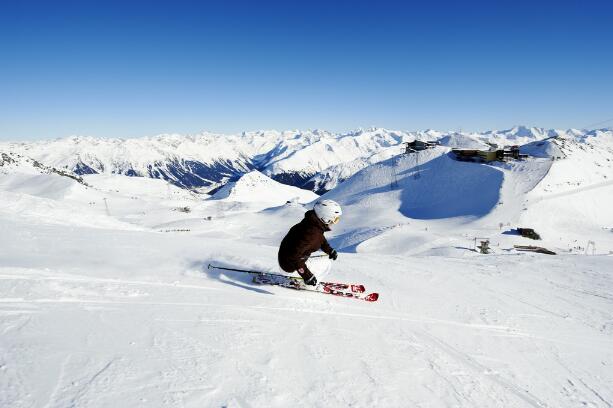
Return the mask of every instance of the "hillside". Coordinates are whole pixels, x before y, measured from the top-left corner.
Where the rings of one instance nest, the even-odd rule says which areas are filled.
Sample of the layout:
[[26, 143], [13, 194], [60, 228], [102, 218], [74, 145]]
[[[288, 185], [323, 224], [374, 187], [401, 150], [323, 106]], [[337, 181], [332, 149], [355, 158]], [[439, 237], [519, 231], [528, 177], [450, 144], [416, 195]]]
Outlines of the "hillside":
[[568, 138], [551, 141], [555, 146], [554, 151], [560, 150], [562, 157], [554, 161], [546, 177], [526, 198], [520, 222], [538, 228], [552, 245], [557, 239], [557, 244], [567, 250], [585, 252], [591, 240], [596, 252], [605, 253], [613, 250], [611, 243], [613, 230], [613, 213], [610, 208], [613, 201], [613, 134], [609, 132], [596, 131], [576, 138]]
[[304, 203], [311, 202], [319, 197], [313, 192], [282, 184], [272, 179], [257, 171], [253, 171], [242, 176], [237, 181], [228, 183], [212, 195], [213, 199], [234, 201], [239, 202], [258, 202], [267, 203], [271, 206], [277, 205], [281, 205], [289, 201], [294, 201]]
[[[568, 136], [541, 142], [542, 146], [526, 148], [534, 153], [538, 147], [540, 153], [524, 161], [513, 161], [502, 164], [484, 164], [460, 162], [453, 159], [447, 148], [442, 147], [410, 155], [395, 158], [367, 167], [322, 197], [339, 201], [344, 206], [344, 222], [335, 233], [335, 244], [348, 250], [383, 252], [397, 254], [426, 252], [435, 247], [457, 248], [472, 247], [471, 239], [478, 237], [489, 238], [494, 245], [509, 248], [513, 245], [546, 245], [562, 252], [585, 247], [588, 241], [596, 241], [599, 253], [613, 252], [612, 224], [610, 205], [613, 201], [613, 192], [609, 178], [613, 173], [612, 132], [597, 132], [580, 138]], [[535, 242], [516, 236], [511, 232], [518, 227], [530, 227], [542, 232], [543, 241]], [[407, 243], [399, 247], [399, 241]]]
[[[361, 284], [381, 297], [374, 303], [253, 283], [250, 275], [207, 267], [212, 265], [278, 273], [277, 248], [288, 229], [301, 220], [316, 194], [275, 182], [260, 172], [251, 172], [220, 189], [214, 196], [198, 194], [159, 179], [106, 173], [70, 177], [34, 166], [26, 156], [3, 155], [0, 174], [0, 407], [42, 406], [265, 407], [395, 406], [452, 407], [609, 407], [613, 397], [613, 349], [613, 304], [611, 186], [612, 145], [610, 131], [533, 140], [521, 148], [535, 154], [527, 160], [488, 164], [455, 161], [444, 145], [416, 154], [392, 156], [393, 144], [376, 153], [381, 160], [354, 159], [346, 179], [324, 195], [343, 204], [343, 217], [327, 236], [339, 253], [326, 280]], [[515, 251], [512, 245], [534, 243], [557, 250], [556, 256]], [[544, 240], [535, 242], [512, 233], [515, 226], [535, 227]], [[476, 237], [490, 237], [493, 252], [485, 256], [473, 250]], [[596, 243], [594, 251], [575, 249], [590, 240]], [[480, 141], [473, 136], [453, 139], [459, 143]], [[419, 137], [438, 139], [444, 136], [432, 131]]]

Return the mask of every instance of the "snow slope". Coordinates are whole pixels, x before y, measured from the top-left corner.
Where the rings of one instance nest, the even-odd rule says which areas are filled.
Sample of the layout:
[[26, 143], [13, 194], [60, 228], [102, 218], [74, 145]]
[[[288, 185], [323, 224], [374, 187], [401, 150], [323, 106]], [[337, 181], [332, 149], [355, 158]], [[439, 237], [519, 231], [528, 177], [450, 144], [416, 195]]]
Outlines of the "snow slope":
[[225, 199], [230, 201], [245, 202], [262, 202], [267, 203], [271, 206], [284, 204], [289, 201], [294, 201], [304, 203], [312, 201], [319, 197], [311, 191], [285, 185], [274, 180], [257, 171], [253, 171], [244, 175], [238, 181], [229, 183], [213, 194], [212, 199]]
[[[86, 175], [82, 181], [13, 161], [0, 168], [0, 407], [135, 407], [287, 407], [404, 406], [427, 407], [610, 407], [613, 403], [613, 285], [612, 231], [605, 228], [611, 217], [610, 163], [612, 158], [609, 132], [584, 136], [569, 135], [550, 140], [565, 158], [551, 161], [546, 145], [530, 147], [546, 153], [525, 161], [490, 165], [452, 161], [448, 145], [408, 156], [387, 158], [363, 168], [324, 196], [341, 201], [345, 211], [341, 221], [328, 236], [340, 253], [328, 279], [362, 284], [382, 296], [374, 303], [253, 284], [249, 275], [207, 268], [208, 264], [277, 272], [277, 246], [289, 228], [300, 220], [310, 205], [297, 202], [251, 206], [264, 189], [271, 198], [286, 192], [256, 172], [234, 186], [239, 200], [195, 194], [160, 180], [111, 174]], [[516, 252], [511, 245], [536, 243], [506, 232], [517, 226], [533, 226], [544, 236], [541, 244], [554, 247], [560, 254], [556, 256]], [[476, 236], [490, 236], [494, 253], [484, 256], [471, 250]], [[568, 247], [578, 242], [596, 241], [595, 256]]]
[[611, 210], [613, 203], [613, 133], [596, 131], [578, 138], [564, 138], [554, 141], [555, 145], [563, 154], [563, 159], [553, 161], [551, 168], [546, 177], [526, 198], [525, 209], [520, 222], [534, 226], [540, 230], [549, 242], [558, 242], [564, 249], [585, 252], [591, 240], [597, 251], [606, 253], [613, 250], [611, 243], [613, 228], [613, 214]]
[[410, 256], [342, 252], [330, 276], [340, 281], [360, 282], [381, 293], [380, 301], [370, 304], [353, 300], [251, 284], [249, 276], [206, 269], [210, 261], [226, 266], [274, 270], [279, 231], [298, 221], [303, 209], [292, 205], [253, 214], [227, 213], [228, 237], [214, 231], [214, 219], [206, 230], [193, 218], [193, 232], [160, 232], [122, 228], [95, 230], [85, 226], [52, 225], [15, 214], [0, 213], [0, 295], [0, 405], [13, 407], [118, 406], [187, 407], [216, 406], [241, 407], [330, 406], [527, 407], [591, 406], [607, 407], [613, 399], [611, 365], [613, 361], [612, 339], [611, 256], [559, 256], [498, 254], [486, 257]]
[[9, 216], [14, 213], [37, 222], [101, 228], [137, 229], [154, 227], [163, 218], [165, 213], [187, 206], [196, 204], [208, 196], [200, 196], [160, 180], [145, 178], [116, 175], [89, 175], [81, 177], [68, 172], [44, 166], [25, 157], [16, 157], [10, 164], [0, 167], [0, 189], [2, 196], [0, 203], [0, 211]]
[[0, 168], [0, 189], [2, 196], [0, 203], [0, 212], [10, 217], [13, 213], [36, 222], [70, 225], [84, 225], [96, 228], [134, 228], [129, 224], [123, 224], [116, 219], [108, 216], [95, 209], [92, 205], [96, 199], [101, 199], [101, 195], [79, 176], [45, 166], [31, 159], [16, 155], [11, 155], [3, 154], [4, 163]]
[[[530, 148], [541, 153], [526, 160], [490, 165], [455, 161], [444, 147], [388, 160], [366, 168], [323, 196], [337, 201], [345, 208], [344, 222], [338, 226], [333, 239], [336, 245], [346, 250], [396, 253], [417, 253], [440, 247], [452, 252], [452, 248], [471, 248], [475, 237], [489, 238], [495, 246], [510, 248], [514, 245], [543, 245], [559, 251], [570, 251], [587, 247], [588, 241], [593, 241], [597, 247], [596, 252], [607, 254], [613, 250], [613, 238], [611, 234], [613, 194], [610, 179], [613, 175], [613, 134], [609, 132], [595, 132], [591, 135], [561, 137]], [[536, 242], [511, 234], [516, 227], [533, 228], [542, 235], [543, 241]], [[554, 156], [544, 156], [548, 152]]]

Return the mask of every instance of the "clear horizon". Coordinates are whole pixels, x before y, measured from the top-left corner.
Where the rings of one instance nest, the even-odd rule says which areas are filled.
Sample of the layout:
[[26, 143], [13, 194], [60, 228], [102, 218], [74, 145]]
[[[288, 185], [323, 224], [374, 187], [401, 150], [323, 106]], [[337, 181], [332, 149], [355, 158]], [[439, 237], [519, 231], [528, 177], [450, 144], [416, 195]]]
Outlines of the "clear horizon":
[[[546, 130], [553, 130], [562, 131], [577, 130], [584, 131], [605, 130], [609, 131], [613, 130], [613, 126], [600, 126], [584, 128], [554, 128], [538, 126], [515, 125], [496, 129], [471, 130], [473, 129], [437, 129], [433, 128], [421, 129], [396, 129], [378, 126], [362, 127], [334, 131], [327, 129], [319, 129], [315, 128], [307, 129], [257, 129], [234, 132], [217, 132], [204, 129], [198, 132], [188, 133], [171, 132], [127, 137], [117, 136], [100, 136], [81, 134], [77, 134], [55, 137], [46, 138], [12, 139], [0, 139], [0, 142], [11, 143], [33, 143], [48, 140], [55, 140], [71, 138], [115, 139], [122, 140], [155, 137], [169, 135], [176, 135], [188, 137], [201, 135], [206, 133], [224, 136], [238, 135], [242, 133], [263, 132], [291, 132], [324, 131], [329, 132], [335, 135], [353, 132], [358, 130], [375, 129], [384, 129], [388, 131], [395, 131], [411, 133], [416, 132], [437, 131], [443, 133], [461, 132], [466, 134], [471, 133], [481, 134], [491, 131], [496, 131], [500, 132], [510, 130], [516, 127], [536, 128]], [[606, 122], [612, 122], [612, 119]]]
[[19, 141], [49, 139], [73, 136], [132, 138], [168, 133], [195, 134], [205, 131], [230, 134], [260, 129], [323, 129], [334, 132], [373, 127], [403, 130], [479, 131], [507, 129], [517, 125], [559, 129], [613, 126], [613, 23], [613, 5], [609, 2], [558, 2], [554, 4], [473, 2], [469, 4], [445, 3], [411, 5], [383, 1], [374, 6], [369, 2], [289, 4], [285, 2], [233, 2], [231, 6], [193, 2], [106, 2], [100, 5], [80, 2], [31, 2], [6, 5], [0, 18], [0, 49], [4, 58], [0, 68], [0, 140]]

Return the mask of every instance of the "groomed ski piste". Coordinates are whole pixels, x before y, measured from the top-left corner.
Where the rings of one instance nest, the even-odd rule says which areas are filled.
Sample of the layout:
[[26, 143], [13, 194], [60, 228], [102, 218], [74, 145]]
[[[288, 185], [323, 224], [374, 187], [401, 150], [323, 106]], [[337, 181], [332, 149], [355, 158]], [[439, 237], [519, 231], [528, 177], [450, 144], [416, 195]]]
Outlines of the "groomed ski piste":
[[[88, 175], [79, 180], [39, 169], [23, 156], [4, 154], [0, 171], [0, 406], [8, 407], [422, 407], [613, 407], [613, 137], [610, 131], [584, 137], [544, 140], [522, 146], [529, 159], [495, 164], [457, 162], [446, 145], [411, 155], [397, 155], [366, 167], [323, 196], [343, 205], [343, 219], [327, 237], [340, 254], [327, 277], [329, 281], [363, 284], [367, 291], [381, 294], [376, 303], [252, 283], [250, 275], [209, 269], [209, 264], [279, 273], [276, 258], [279, 241], [313, 204], [311, 192], [277, 185], [261, 173], [253, 173], [211, 196], [193, 193], [159, 180], [108, 174]], [[555, 256], [514, 250], [514, 245], [539, 245], [557, 252]], [[537, 242], [513, 233], [516, 227], [532, 227], [544, 238]], [[475, 238], [489, 238], [492, 252], [486, 255], [474, 251]]]

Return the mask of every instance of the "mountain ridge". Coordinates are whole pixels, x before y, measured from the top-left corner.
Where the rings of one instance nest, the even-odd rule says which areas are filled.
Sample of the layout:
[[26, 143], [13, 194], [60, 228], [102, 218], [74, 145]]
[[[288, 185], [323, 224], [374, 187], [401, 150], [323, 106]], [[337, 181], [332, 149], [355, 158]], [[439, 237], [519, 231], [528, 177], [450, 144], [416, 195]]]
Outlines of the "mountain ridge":
[[102, 173], [111, 173], [164, 179], [180, 187], [208, 192], [216, 189], [250, 171], [257, 170], [279, 182], [323, 193], [330, 190], [361, 168], [401, 153], [403, 143], [415, 140], [436, 141], [447, 147], [466, 146], [468, 140], [476, 147], [486, 148], [489, 142], [500, 145], [516, 144], [521, 145], [552, 137], [583, 138], [602, 133], [612, 133], [610, 129], [584, 130], [571, 129], [561, 130], [522, 126], [516, 126], [509, 129], [480, 132], [443, 132], [430, 129], [423, 131], [402, 131], [379, 128], [359, 129], [336, 133], [323, 130], [252, 131], [233, 134], [206, 132], [191, 135], [167, 134], [130, 139], [74, 136], [47, 141], [27, 142], [1, 142], [0, 149], [28, 156], [48, 166], [73, 172], [78, 175]]

